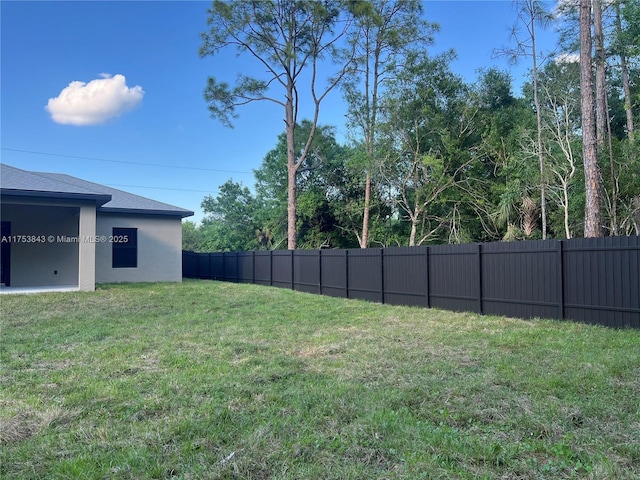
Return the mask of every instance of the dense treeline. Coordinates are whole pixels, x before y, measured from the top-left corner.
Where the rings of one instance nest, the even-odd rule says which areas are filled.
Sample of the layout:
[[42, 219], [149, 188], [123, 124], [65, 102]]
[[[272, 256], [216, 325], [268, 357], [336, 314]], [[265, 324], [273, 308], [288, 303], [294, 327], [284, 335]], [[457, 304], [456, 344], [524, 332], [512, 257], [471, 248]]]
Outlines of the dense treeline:
[[[242, 32], [264, 31], [257, 41], [272, 40], [257, 53], [269, 65], [275, 57], [287, 73], [301, 67], [300, 52], [292, 53], [292, 45], [317, 53], [324, 44], [335, 61], [337, 72], [324, 90], [313, 84], [309, 94], [316, 106], [314, 119], [297, 120], [297, 101], [303, 94], [298, 76], [282, 76], [274, 65], [273, 78], [282, 82], [287, 127], [256, 171], [253, 190], [229, 179], [215, 196], [207, 196], [201, 204], [206, 216], [201, 225], [184, 223], [184, 248], [199, 251], [224, 251], [266, 248], [341, 248], [546, 238], [568, 238], [587, 234], [589, 187], [598, 192], [598, 235], [640, 235], [640, 148], [635, 131], [640, 108], [640, 3], [634, 0], [602, 3], [602, 26], [598, 26], [598, 2], [594, 2], [593, 75], [596, 170], [585, 176], [585, 129], [579, 53], [580, 24], [578, 7], [586, 1], [562, 1], [550, 12], [543, 3], [527, 0], [517, 2], [513, 47], [496, 51], [522, 62], [531, 62], [530, 77], [521, 92], [515, 92], [509, 72], [488, 68], [469, 84], [449, 69], [454, 51], [436, 57], [427, 53], [438, 27], [422, 20], [421, 2], [372, 0], [349, 2], [325, 2], [337, 8], [329, 12], [315, 2], [214, 2], [209, 23], [217, 28], [215, 40], [203, 33], [207, 47], [202, 55], [212, 55], [220, 48], [235, 45], [245, 52], [249, 45]], [[228, 121], [236, 115], [233, 107], [257, 100], [278, 100], [269, 82], [245, 77], [233, 90], [211, 78], [205, 95], [213, 116]], [[321, 94], [340, 87], [349, 108], [348, 125], [352, 140], [343, 144], [336, 139], [335, 127], [319, 124]], [[549, 55], [536, 51], [536, 37], [541, 28], [558, 28], [561, 32], [560, 54]], [[280, 45], [274, 25], [293, 27], [282, 52], [267, 51]], [[244, 18], [250, 23], [240, 25], [221, 22], [234, 16], [234, 8], [249, 8]], [[338, 22], [349, 27], [329, 39], [316, 32]], [[297, 17], [277, 15], [295, 7]], [[597, 184], [589, 183], [589, 174], [597, 173]], [[261, 21], [251, 25], [251, 14]]]

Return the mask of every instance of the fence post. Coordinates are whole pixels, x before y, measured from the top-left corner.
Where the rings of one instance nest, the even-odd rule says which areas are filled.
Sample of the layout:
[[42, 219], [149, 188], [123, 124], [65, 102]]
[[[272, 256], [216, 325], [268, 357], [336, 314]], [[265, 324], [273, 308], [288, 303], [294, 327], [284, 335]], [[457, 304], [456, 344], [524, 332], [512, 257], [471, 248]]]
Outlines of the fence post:
[[228, 252], [222, 252], [222, 267], [223, 277], [224, 281], [230, 281], [228, 269], [226, 267], [226, 257]]
[[269, 250], [269, 285], [272, 286], [273, 286], [273, 250]]
[[[223, 281], [229, 281], [227, 277], [226, 260], [226, 252], [223, 251], [222, 254], [222, 277]], [[211, 269], [210, 267], [210, 271], [211, 273]]]
[[430, 260], [429, 255], [430, 250], [428, 246], [425, 247], [425, 252], [424, 256], [425, 256], [426, 279], [426, 306], [427, 308], [431, 308], [430, 296], [430, 277], [429, 264]]
[[564, 240], [557, 240], [557, 256], [556, 261], [558, 276], [559, 300], [559, 319], [563, 320], [565, 318], [564, 303], [564, 251], [563, 246]]
[[384, 289], [385, 285], [384, 280], [384, 257], [385, 257], [383, 248], [379, 248], [380, 256], [380, 293], [380, 303], [384, 304], [385, 302], [385, 296]]
[[323, 294], [322, 277], [322, 249], [318, 249], [318, 282], [319, 294], [321, 295]]
[[239, 253], [241, 253], [237, 251], [233, 253], [235, 253], [236, 273], [236, 283], [241, 283], [240, 280], [240, 268]]
[[346, 275], [345, 282], [345, 294], [346, 298], [350, 298], [349, 295], [349, 254], [348, 256], [349, 251], [347, 248], [345, 251], [345, 277]]
[[252, 253], [252, 284], [255, 284], [255, 250], [253, 250]]
[[291, 254], [291, 289], [295, 291], [295, 265], [294, 254], [295, 250], [290, 250]]
[[478, 304], [479, 312], [482, 316], [483, 312], [483, 290], [482, 285], [483, 287], [482, 266], [482, 244], [478, 242], [477, 247], [477, 254], [478, 262], [477, 260], [478, 272]]

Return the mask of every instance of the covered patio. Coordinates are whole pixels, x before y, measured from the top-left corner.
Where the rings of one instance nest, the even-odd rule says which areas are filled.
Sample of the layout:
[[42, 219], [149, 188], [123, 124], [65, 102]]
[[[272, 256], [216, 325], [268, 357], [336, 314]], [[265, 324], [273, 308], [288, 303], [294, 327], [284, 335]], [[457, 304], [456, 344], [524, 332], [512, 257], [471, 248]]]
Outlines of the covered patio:
[[5, 293], [33, 293], [43, 291], [93, 290], [95, 286], [95, 244], [90, 240], [95, 236], [96, 214], [95, 202], [54, 199], [44, 200], [33, 198], [3, 195], [1, 211], [2, 221], [2, 243], [0, 292]]

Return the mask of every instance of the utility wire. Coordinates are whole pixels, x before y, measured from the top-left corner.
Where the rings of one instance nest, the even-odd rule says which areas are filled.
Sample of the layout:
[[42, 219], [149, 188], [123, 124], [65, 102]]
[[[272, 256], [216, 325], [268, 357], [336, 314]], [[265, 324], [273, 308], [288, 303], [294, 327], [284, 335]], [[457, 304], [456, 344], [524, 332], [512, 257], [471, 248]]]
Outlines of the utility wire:
[[167, 187], [143, 186], [139, 185], [134, 185], [112, 184], [105, 184], [106, 186], [115, 187], [141, 188], [149, 189], [179, 191], [186, 192], [205, 193], [209, 194], [213, 193], [210, 191], [190, 189], [173, 188]]
[[127, 161], [106, 159], [90, 157], [69, 155], [63, 154], [16, 149], [2, 147], [1, 150], [15, 152], [52, 156], [68, 158], [88, 160], [105, 162], [136, 165], [169, 168], [178, 169], [217, 172], [218, 173], [227, 173], [248, 174], [252, 172], [243, 171], [225, 170], [200, 167], [178, 166], [174, 165]]

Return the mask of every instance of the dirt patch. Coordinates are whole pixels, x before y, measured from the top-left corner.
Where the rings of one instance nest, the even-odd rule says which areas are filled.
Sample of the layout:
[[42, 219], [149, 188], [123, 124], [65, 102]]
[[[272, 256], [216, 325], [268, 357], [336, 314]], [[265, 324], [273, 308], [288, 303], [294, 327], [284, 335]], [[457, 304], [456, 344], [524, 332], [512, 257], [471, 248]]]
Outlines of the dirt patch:
[[345, 352], [347, 348], [343, 345], [337, 344], [330, 344], [328, 345], [308, 346], [293, 352], [296, 357], [305, 358], [311, 358], [332, 356], [336, 356], [341, 354]]
[[26, 409], [7, 418], [0, 418], [0, 445], [19, 442], [27, 439], [35, 435], [42, 430], [59, 425], [67, 424], [80, 414], [80, 411], [71, 411], [55, 407], [42, 411], [37, 411], [30, 409]]

